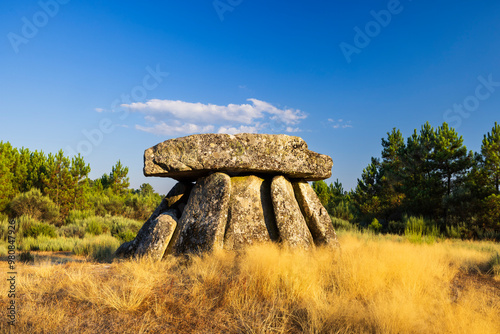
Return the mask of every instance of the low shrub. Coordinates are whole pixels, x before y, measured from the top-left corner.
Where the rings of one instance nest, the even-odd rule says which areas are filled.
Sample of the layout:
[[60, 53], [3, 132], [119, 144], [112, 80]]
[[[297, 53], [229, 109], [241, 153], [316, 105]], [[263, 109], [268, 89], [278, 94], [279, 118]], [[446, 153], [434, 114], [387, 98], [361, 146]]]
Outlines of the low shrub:
[[77, 243], [82, 240], [78, 238], [66, 238], [62, 237], [56, 238], [52, 238], [45, 236], [40, 236], [36, 238], [30, 237], [24, 238], [22, 243], [18, 244], [18, 249], [22, 251], [73, 251]]
[[19, 260], [20, 262], [25, 263], [34, 262], [34, 256], [29, 252], [31, 251], [24, 251], [20, 253]]
[[70, 210], [66, 218], [66, 223], [67, 225], [74, 224], [79, 220], [81, 220], [94, 216], [95, 214], [93, 210]]
[[16, 235], [20, 242], [24, 237], [25, 235], [25, 231], [28, 230], [34, 225], [38, 224], [39, 222], [35, 219], [28, 215], [23, 215], [20, 217], [15, 219]]
[[86, 232], [87, 232], [94, 235], [99, 235], [103, 233], [104, 229], [103, 230], [103, 225], [99, 220], [94, 218], [95, 219], [88, 219], [87, 221], [86, 228]]
[[1, 243], [3, 244], [0, 244], [0, 256], [4, 256], [8, 254], [8, 250], [7, 246], [9, 246], [5, 243]]
[[129, 230], [125, 230], [127, 231], [119, 232], [118, 234], [114, 235], [114, 237], [118, 237], [122, 243], [131, 241], [135, 238], [137, 234]]
[[448, 225], [445, 227], [446, 235], [449, 239], [450, 238], [458, 239], [462, 237], [463, 233], [463, 231], [462, 227], [458, 226], [450, 226]]
[[405, 230], [405, 223], [401, 221], [389, 221], [388, 224], [387, 228], [389, 233], [394, 234], [400, 235], [404, 234]]
[[75, 254], [80, 255], [84, 255], [89, 257], [97, 261], [107, 261], [111, 260], [114, 252], [120, 245], [120, 241], [115, 238], [108, 235], [102, 235], [89, 238], [85, 238], [76, 244], [73, 250]]
[[32, 224], [25, 229], [24, 229], [23, 233], [23, 237], [31, 237], [35, 238], [42, 235], [47, 236], [52, 238], [56, 238], [57, 236], [56, 228], [52, 225], [46, 223], [42, 223], [38, 222]]
[[343, 230], [349, 231], [357, 228], [354, 225], [348, 221], [343, 219], [330, 216], [333, 226], [336, 231]]
[[83, 238], [85, 235], [85, 228], [81, 226], [75, 224], [71, 224], [69, 225], [63, 226], [58, 230], [59, 236], [68, 238], [72, 237]]
[[0, 240], [7, 241], [8, 239], [8, 230], [9, 222], [8, 218], [4, 217], [6, 218], [0, 219]]
[[379, 233], [382, 229], [382, 224], [375, 218], [373, 218], [373, 219], [369, 226], [367, 227], [371, 230], [376, 233]]
[[111, 226], [111, 235], [119, 238], [123, 240], [128, 239], [133, 235], [133, 239], [144, 223], [138, 221], [121, 217], [112, 217]]
[[350, 203], [345, 201], [340, 201], [337, 205], [332, 202], [328, 203], [328, 207], [327, 209], [329, 213], [331, 216], [345, 220], [351, 221], [354, 219], [354, 215], [352, 213], [352, 209]]
[[48, 222], [55, 223], [59, 217], [59, 207], [47, 196], [43, 196], [40, 190], [36, 188], [34, 188], [29, 191], [18, 195], [9, 203], [9, 209], [13, 218], [22, 217], [20, 216], [26, 215], [38, 220], [42, 220]]

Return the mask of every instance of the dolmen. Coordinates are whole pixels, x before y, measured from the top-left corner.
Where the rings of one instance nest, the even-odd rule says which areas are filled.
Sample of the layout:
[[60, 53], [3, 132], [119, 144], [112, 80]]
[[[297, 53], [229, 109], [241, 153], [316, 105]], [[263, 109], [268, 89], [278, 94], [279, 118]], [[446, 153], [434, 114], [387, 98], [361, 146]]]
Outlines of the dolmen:
[[142, 227], [134, 240], [122, 244], [116, 251], [116, 256], [125, 258], [149, 256], [159, 260], [170, 254], [176, 255], [205, 252], [223, 249], [238, 250], [258, 242], [278, 242], [286, 247], [310, 249], [321, 245], [337, 247], [338, 241], [328, 213], [307, 181], [323, 180], [330, 177], [333, 163], [331, 157], [310, 151], [304, 140], [296, 136], [242, 133], [237, 135], [219, 134], [201, 134], [167, 140], [146, 150], [144, 154], [144, 176], [171, 177], [179, 182], [169, 192]]

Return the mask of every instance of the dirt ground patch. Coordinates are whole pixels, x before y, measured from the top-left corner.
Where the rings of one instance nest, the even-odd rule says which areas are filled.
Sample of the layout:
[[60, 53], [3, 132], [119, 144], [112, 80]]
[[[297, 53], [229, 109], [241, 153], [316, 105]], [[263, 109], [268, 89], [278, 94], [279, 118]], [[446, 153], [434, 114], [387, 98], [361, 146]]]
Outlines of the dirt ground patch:
[[453, 279], [451, 283], [451, 295], [457, 300], [464, 291], [473, 288], [484, 292], [493, 298], [497, 298], [500, 299], [500, 281], [494, 279], [491, 275], [478, 273], [479, 272], [469, 272], [460, 270], [457, 274]]

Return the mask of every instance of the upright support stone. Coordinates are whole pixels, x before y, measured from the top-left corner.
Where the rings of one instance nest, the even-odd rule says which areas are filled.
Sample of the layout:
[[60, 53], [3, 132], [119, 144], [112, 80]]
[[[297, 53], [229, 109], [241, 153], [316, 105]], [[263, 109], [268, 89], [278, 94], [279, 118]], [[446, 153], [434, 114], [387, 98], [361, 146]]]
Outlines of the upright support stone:
[[293, 247], [310, 248], [314, 246], [314, 242], [311, 234], [308, 228], [299, 206], [295, 198], [293, 187], [289, 181], [284, 176], [277, 176], [273, 178], [271, 185], [271, 194], [276, 221], [282, 242], [286, 245]]
[[[158, 216], [170, 210], [173, 217], [177, 219], [179, 218], [182, 212], [182, 206], [187, 202], [191, 190], [194, 184], [187, 182], [178, 182], [169, 192], [141, 228], [137, 234], [136, 238], [133, 240], [123, 244], [115, 251], [115, 256], [127, 258], [141, 254], [146, 254], [144, 243], [150, 243], [150, 233], [154, 228], [152, 229], [151, 225], [156, 225], [155, 220]], [[137, 253], [139, 246], [143, 249]]]
[[179, 223], [181, 229], [179, 237], [173, 251], [178, 254], [189, 253], [194, 253], [223, 249], [224, 234], [227, 220], [231, 187], [230, 177], [222, 173], [215, 173], [199, 179], [191, 192], [189, 199]]
[[252, 244], [256, 242], [262, 242], [274, 240], [278, 239], [278, 233], [274, 217], [272, 205], [269, 194], [270, 185], [268, 181], [253, 175], [248, 176], [231, 177], [231, 193], [229, 207], [229, 213], [224, 242], [224, 248], [229, 250], [234, 249], [239, 249], [246, 245]]
[[161, 214], [152, 221], [147, 232], [141, 242], [138, 246], [135, 255], [136, 257], [149, 256], [157, 260], [161, 260], [164, 256], [165, 253], [169, 253], [167, 250], [173, 236], [178, 225], [176, 215], [174, 210], [170, 210]]
[[321, 245], [338, 246], [337, 237], [332, 224], [331, 219], [327, 211], [322, 204], [312, 187], [307, 182], [303, 181], [304, 182], [296, 182], [292, 183], [296, 198], [316, 245]]

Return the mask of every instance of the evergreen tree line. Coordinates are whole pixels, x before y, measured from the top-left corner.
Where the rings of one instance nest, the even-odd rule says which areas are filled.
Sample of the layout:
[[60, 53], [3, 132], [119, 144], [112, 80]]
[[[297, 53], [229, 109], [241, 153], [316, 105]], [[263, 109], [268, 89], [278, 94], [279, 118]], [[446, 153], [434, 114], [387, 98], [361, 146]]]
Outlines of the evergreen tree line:
[[59, 226], [64, 224], [68, 214], [83, 211], [88, 215], [119, 215], [129, 218], [145, 220], [161, 200], [161, 196], [155, 192], [150, 184], [145, 183], [137, 190], [129, 189], [128, 167], [123, 166], [119, 160], [112, 168], [110, 174], [105, 174], [100, 178], [93, 180], [89, 179], [90, 167], [80, 155], [71, 158], [64, 156], [62, 149], [56, 154], [49, 153], [48, 155], [41, 151], [31, 151], [25, 148], [19, 149], [12, 147], [11, 143], [0, 141], [0, 216], [18, 217], [24, 214], [30, 215], [34, 218], [44, 220]]
[[419, 133], [416, 128], [412, 135], [405, 140], [400, 130], [393, 128], [382, 141], [382, 150], [380, 158], [371, 157], [371, 162], [363, 171], [355, 190], [346, 193], [338, 181], [329, 185], [322, 181], [314, 182], [313, 186], [322, 202], [332, 216], [348, 220], [360, 226], [367, 226], [387, 232], [403, 233], [405, 227], [400, 223], [408, 220], [408, 217], [420, 217], [435, 229], [443, 234], [459, 231], [460, 236], [470, 238], [480, 235], [500, 236], [500, 194], [499, 190], [500, 170], [500, 126], [495, 122], [491, 131], [484, 135], [480, 152], [468, 151], [461, 136], [446, 123], [435, 129], [428, 122], [421, 127]]

